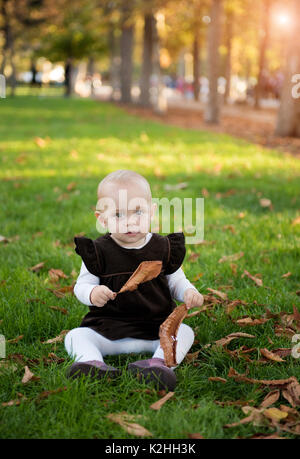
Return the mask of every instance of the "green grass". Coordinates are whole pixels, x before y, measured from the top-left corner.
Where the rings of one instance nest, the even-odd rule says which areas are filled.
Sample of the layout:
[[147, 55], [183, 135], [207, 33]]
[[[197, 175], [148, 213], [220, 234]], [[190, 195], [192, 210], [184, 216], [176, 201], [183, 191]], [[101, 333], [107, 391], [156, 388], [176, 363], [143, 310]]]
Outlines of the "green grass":
[[[274, 429], [247, 424], [226, 430], [223, 425], [240, 420], [245, 416], [239, 407], [217, 405], [213, 401], [252, 400], [251, 404], [258, 406], [266, 392], [254, 385], [228, 380], [226, 384], [208, 381], [208, 376], [226, 377], [231, 366], [242, 374], [249, 368], [249, 376], [259, 379], [285, 378], [294, 375], [300, 377], [299, 360], [287, 356], [284, 363], [261, 364], [235, 360], [222, 350], [202, 347], [237, 330], [256, 335], [255, 339], [241, 339], [231, 342], [227, 348], [236, 349], [243, 345], [259, 348], [291, 347], [290, 339], [275, 336], [272, 320], [261, 326], [242, 328], [232, 322], [221, 306], [185, 321], [195, 329], [196, 341], [189, 352], [201, 350], [195, 364], [184, 361], [176, 370], [178, 382], [174, 396], [157, 413], [148, 407], [160, 397], [156, 394], [143, 391], [147, 386], [138, 382], [125, 371], [128, 363], [141, 358], [148, 358], [147, 354], [107, 357], [106, 362], [124, 368], [123, 374], [116, 384], [84, 378], [74, 381], [66, 379], [65, 372], [71, 362], [62, 343], [44, 344], [40, 343], [56, 336], [62, 331], [77, 327], [88, 309], [73, 296], [58, 298], [49, 291], [48, 270], [52, 268], [62, 269], [70, 278], [63, 280], [62, 285], [70, 285], [79, 273], [81, 260], [74, 251], [73, 236], [81, 232], [92, 238], [98, 237], [93, 209], [96, 203], [96, 189], [99, 182], [107, 173], [117, 169], [133, 169], [141, 173], [149, 180], [154, 197], [201, 197], [204, 188], [210, 193], [205, 199], [205, 240], [216, 242], [208, 245], [187, 245], [187, 253], [183, 267], [190, 281], [199, 273], [204, 274], [194, 283], [203, 294], [207, 287], [217, 289], [224, 285], [231, 286], [226, 291], [230, 299], [243, 299], [248, 306], [238, 306], [232, 314], [233, 319], [249, 314], [259, 318], [265, 311], [265, 305], [273, 312], [285, 311], [291, 313], [295, 304], [299, 309], [299, 256], [300, 226], [291, 224], [300, 211], [300, 161], [229, 136], [165, 126], [131, 116], [115, 106], [84, 100], [24, 96], [0, 100], [0, 149], [1, 235], [11, 238], [20, 237], [6, 244], [0, 242], [0, 332], [9, 340], [24, 335], [17, 343], [6, 343], [6, 355], [21, 354], [28, 359], [41, 359], [27, 365], [40, 380], [22, 384], [24, 365], [15, 363], [13, 367], [1, 368], [1, 403], [16, 399], [21, 392], [26, 398], [17, 406], [0, 406], [0, 438], [135, 438], [106, 418], [106, 414], [123, 412], [144, 415], [138, 422], [152, 432], [155, 439], [188, 438], [188, 433], [199, 432], [206, 438], [227, 438], [248, 437], [257, 432], [271, 433]], [[244, 257], [237, 261], [237, 272], [234, 276], [228, 263], [218, 263], [220, 257], [244, 251]], [[264, 287], [258, 287], [247, 277], [240, 277], [244, 270], [262, 275]], [[165, 191], [164, 185], [187, 181], [188, 188], [177, 191]], [[51, 351], [66, 361], [47, 365], [42, 360]], [[44, 399], [38, 399], [40, 392], [67, 388]], [[46, 265], [37, 274], [27, 269], [43, 260]], [[259, 198], [269, 198], [274, 208], [261, 208]], [[49, 138], [41, 149], [35, 142], [36, 137]], [[67, 316], [48, 307], [60, 306], [68, 310]], [[194, 263], [187, 260], [192, 251], [201, 255]], [[217, 195], [233, 189], [234, 193], [224, 198]], [[67, 185], [76, 182], [75, 188], [67, 192]], [[227, 225], [233, 225], [235, 233], [223, 227]], [[280, 277], [287, 272], [293, 273], [288, 279]], [[66, 192], [68, 199], [58, 200]], [[282, 398], [275, 406], [286, 402]], [[242, 211], [245, 218], [237, 218]]]

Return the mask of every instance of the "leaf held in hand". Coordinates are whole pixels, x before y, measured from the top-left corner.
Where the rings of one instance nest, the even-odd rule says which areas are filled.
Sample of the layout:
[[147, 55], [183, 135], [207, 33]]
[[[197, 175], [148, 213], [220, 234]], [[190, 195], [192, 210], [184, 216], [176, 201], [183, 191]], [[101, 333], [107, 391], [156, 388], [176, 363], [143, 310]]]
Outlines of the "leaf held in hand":
[[117, 292], [120, 293], [127, 291], [133, 291], [137, 289], [139, 284], [143, 283], [147, 281], [151, 280], [159, 275], [161, 271], [162, 267], [162, 261], [158, 260], [153, 261], [143, 261], [134, 272], [121, 289]]

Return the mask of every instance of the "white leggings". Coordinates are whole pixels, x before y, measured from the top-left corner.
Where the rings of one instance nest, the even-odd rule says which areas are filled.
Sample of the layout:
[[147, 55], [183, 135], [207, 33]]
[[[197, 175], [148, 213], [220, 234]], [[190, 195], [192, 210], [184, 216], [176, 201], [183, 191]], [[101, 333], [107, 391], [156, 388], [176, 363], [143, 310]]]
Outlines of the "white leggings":
[[[86, 327], [79, 327], [69, 331], [65, 337], [64, 343], [67, 353], [78, 362], [93, 360], [103, 361], [103, 356], [111, 355], [148, 352], [152, 354], [152, 357], [164, 359], [164, 354], [160, 344], [160, 340], [150, 340], [138, 339], [129, 337], [116, 340], [109, 340], [97, 332], [90, 328]], [[176, 356], [177, 364], [180, 364], [193, 344], [194, 338], [194, 333], [191, 327], [182, 323], [178, 330], [177, 337]]]

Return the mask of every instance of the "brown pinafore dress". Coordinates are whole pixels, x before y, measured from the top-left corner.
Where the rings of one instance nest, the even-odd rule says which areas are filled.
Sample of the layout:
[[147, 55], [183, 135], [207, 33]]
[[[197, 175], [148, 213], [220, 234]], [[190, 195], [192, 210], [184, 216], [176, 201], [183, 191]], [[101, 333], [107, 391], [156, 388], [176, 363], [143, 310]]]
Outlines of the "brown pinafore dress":
[[105, 285], [114, 292], [118, 292], [142, 261], [162, 260], [162, 272], [155, 278], [138, 285], [137, 290], [119, 293], [114, 300], [109, 300], [103, 307], [89, 306], [90, 311], [86, 314], [79, 327], [89, 327], [110, 340], [115, 340], [127, 337], [150, 340], [159, 339], [159, 327], [177, 305], [171, 296], [167, 281], [166, 274], [172, 274], [180, 267], [186, 254], [185, 237], [181, 231], [163, 236], [157, 233], [153, 233], [151, 238], [146, 245], [138, 249], [127, 249], [122, 247], [113, 240], [109, 232], [94, 240], [86, 237], [74, 237], [76, 254], [80, 255], [88, 270], [100, 279], [100, 285]]

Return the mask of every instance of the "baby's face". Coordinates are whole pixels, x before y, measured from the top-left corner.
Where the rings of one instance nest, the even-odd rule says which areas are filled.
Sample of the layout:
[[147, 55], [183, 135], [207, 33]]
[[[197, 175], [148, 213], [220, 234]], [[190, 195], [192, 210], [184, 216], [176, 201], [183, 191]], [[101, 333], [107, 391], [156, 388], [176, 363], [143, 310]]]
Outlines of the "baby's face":
[[100, 211], [95, 211], [95, 216], [100, 219], [101, 225], [107, 228], [114, 240], [121, 245], [131, 247], [138, 246], [145, 240], [145, 236], [150, 229], [151, 219], [154, 214], [156, 205], [151, 203], [151, 197], [143, 185], [138, 183], [134, 183], [125, 185], [113, 184], [107, 185], [104, 196], [98, 200], [97, 207]]

